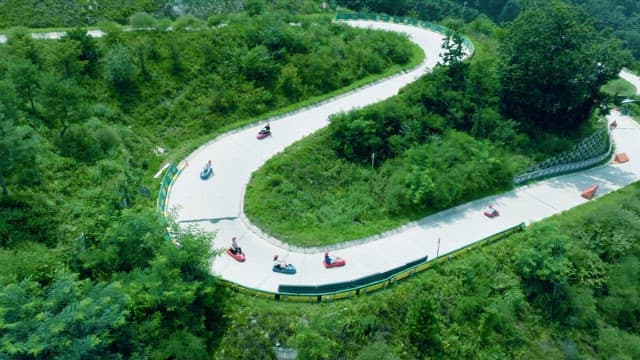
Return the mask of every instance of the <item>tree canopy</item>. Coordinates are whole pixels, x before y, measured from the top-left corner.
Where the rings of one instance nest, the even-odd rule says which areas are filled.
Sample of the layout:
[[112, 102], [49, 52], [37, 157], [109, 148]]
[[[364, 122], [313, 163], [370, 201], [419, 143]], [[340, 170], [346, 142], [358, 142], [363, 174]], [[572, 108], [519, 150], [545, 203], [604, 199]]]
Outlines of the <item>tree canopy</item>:
[[0, 111], [0, 187], [2, 194], [5, 198], [8, 194], [7, 178], [12, 175], [16, 175], [16, 172], [24, 172], [30, 163], [33, 167], [36, 153], [37, 140], [34, 138], [35, 134], [29, 126], [16, 125], [13, 120], [5, 119], [3, 113]]
[[528, 125], [550, 129], [565, 130], [574, 129], [586, 120], [593, 107], [598, 104], [601, 98], [599, 91], [600, 87], [610, 80], [616, 77], [623, 65], [630, 60], [629, 54], [623, 51], [619, 42], [598, 32], [593, 21], [582, 10], [558, 1], [542, 1], [526, 8], [509, 26], [499, 48], [501, 59], [499, 71], [503, 90], [501, 95], [502, 107], [506, 115], [522, 121]]

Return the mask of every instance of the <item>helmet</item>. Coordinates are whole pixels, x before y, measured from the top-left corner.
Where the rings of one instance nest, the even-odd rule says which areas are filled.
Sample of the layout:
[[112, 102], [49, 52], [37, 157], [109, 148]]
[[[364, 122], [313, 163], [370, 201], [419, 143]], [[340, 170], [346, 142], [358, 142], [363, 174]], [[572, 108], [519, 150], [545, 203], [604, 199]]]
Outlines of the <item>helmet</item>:
[[236, 240], [238, 238], [234, 236], [233, 235], [232, 240]]
[[278, 258], [278, 254], [275, 254], [273, 258], [273, 260], [277, 260]]
[[325, 252], [324, 255], [327, 256], [328, 256], [328, 252]]

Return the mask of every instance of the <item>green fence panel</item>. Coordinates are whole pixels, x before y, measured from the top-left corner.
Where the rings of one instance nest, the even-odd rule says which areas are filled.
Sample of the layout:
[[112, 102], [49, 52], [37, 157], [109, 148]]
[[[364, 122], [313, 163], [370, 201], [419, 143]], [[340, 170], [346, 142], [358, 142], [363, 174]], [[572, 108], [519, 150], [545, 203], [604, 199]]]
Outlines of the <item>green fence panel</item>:
[[158, 193], [157, 206], [157, 211], [161, 216], [165, 216], [168, 209], [166, 207], [166, 203], [168, 195], [168, 192], [173, 182], [180, 171], [175, 163], [171, 163], [167, 168], [163, 177], [160, 184], [160, 188]]
[[376, 273], [353, 280], [345, 282], [313, 286], [301, 285], [287, 285], [283, 284], [279, 285], [278, 291], [275, 296], [275, 300], [313, 302], [328, 301], [339, 298], [348, 298], [354, 295], [362, 295], [385, 287], [398, 281], [408, 277], [418, 272], [431, 268], [432, 264], [446, 262], [460, 255], [479, 247], [487, 245], [495, 241], [500, 240], [516, 232], [524, 231], [526, 225], [522, 223], [515, 226], [490, 236], [466, 247], [459, 249], [428, 262], [428, 257], [421, 258], [396, 268], [387, 271], [383, 273]]

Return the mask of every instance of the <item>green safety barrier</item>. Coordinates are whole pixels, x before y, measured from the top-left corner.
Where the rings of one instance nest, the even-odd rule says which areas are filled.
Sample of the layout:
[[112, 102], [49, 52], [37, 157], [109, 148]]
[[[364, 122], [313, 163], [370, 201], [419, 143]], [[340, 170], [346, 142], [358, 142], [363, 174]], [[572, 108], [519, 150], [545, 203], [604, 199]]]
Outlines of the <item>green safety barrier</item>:
[[[425, 257], [386, 272], [369, 275], [346, 283], [354, 285], [349, 288], [344, 288], [345, 283], [329, 284], [317, 286], [304, 286], [280, 285], [278, 292], [271, 292], [247, 287], [222, 279], [220, 280], [222, 285], [240, 293], [251, 296], [281, 301], [292, 302], [314, 303], [346, 299], [366, 294], [383, 289], [413, 275], [426, 270], [438, 264], [450, 261], [458, 256], [480, 247], [485, 246], [525, 229], [525, 224], [521, 223], [515, 226], [495, 234], [465, 247], [443, 255], [429, 262]], [[297, 290], [308, 293], [291, 292], [293, 290]], [[317, 290], [315, 293], [310, 291]]]
[[571, 150], [551, 158], [547, 159], [528, 168], [521, 174], [517, 175], [513, 178], [513, 182], [518, 185], [528, 181], [584, 169], [601, 163], [611, 157], [614, 149], [611, 141], [609, 132], [606, 129], [602, 128], [577, 144]]
[[[399, 17], [380, 14], [381, 15], [361, 13], [338, 13], [336, 16], [336, 20], [368, 20], [394, 23], [410, 25], [427, 29], [441, 34], [447, 36], [453, 31], [441, 25], [419, 20], [413, 18]], [[459, 34], [463, 40], [463, 44], [471, 56], [475, 52], [475, 48], [470, 39], [463, 35]]]
[[[167, 168], [161, 182], [157, 200], [157, 206], [156, 206], [158, 213], [162, 220], [166, 219], [168, 210], [168, 194], [172, 185], [174, 181], [181, 171], [175, 163], [171, 163]], [[165, 240], [171, 240], [170, 230], [168, 226], [165, 235]]]
[[158, 213], [162, 216], [166, 217], [168, 209], [167, 210], [168, 193], [175, 179], [181, 171], [175, 163], [171, 163], [167, 168], [161, 182], [160, 188], [157, 200], [157, 207]]

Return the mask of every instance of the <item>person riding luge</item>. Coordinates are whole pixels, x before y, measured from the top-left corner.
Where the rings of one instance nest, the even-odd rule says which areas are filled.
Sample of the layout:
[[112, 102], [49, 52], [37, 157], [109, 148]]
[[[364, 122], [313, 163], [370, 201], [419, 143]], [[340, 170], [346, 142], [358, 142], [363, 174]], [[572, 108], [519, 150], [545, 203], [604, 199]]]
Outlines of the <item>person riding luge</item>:
[[279, 255], [275, 254], [273, 258], [273, 266], [276, 268], [283, 269], [287, 267], [287, 263], [283, 260], [279, 259]]
[[328, 254], [330, 253], [326, 252], [324, 254], [324, 260], [327, 265], [331, 264], [333, 260], [333, 258]]
[[231, 245], [230, 250], [233, 254], [242, 254], [242, 250], [239, 246], [237, 242], [237, 238], [234, 236], [233, 238], [232, 236], [232, 241]]
[[210, 168], [211, 170], [212, 164], [211, 160], [207, 160], [209, 161], [204, 165], [202, 170], [205, 171], [209, 170]]

